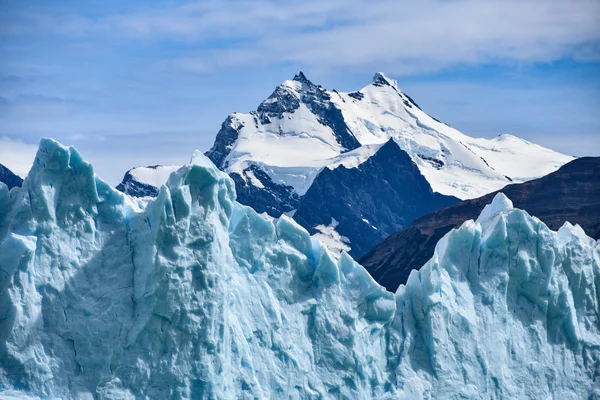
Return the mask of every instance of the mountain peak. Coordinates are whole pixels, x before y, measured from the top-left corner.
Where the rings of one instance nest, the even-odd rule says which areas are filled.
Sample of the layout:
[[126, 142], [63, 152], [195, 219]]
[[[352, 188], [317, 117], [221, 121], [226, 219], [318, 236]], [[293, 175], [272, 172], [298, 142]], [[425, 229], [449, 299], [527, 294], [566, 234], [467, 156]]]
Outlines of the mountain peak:
[[307, 79], [305, 75], [302, 71], [300, 71], [294, 76], [293, 81], [295, 81], [303, 83], [311, 83], [310, 80]]
[[381, 72], [376, 72], [373, 78], [373, 85], [378, 86], [390, 86], [394, 88], [394, 89], [398, 89], [397, 81], [388, 77], [383, 73]]

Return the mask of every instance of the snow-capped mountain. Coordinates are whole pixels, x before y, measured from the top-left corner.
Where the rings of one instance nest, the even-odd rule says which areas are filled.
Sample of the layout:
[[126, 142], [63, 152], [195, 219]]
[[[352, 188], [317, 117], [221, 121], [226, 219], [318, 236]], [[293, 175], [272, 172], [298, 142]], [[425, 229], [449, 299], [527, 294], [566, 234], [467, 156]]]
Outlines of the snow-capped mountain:
[[[501, 135], [492, 139], [472, 138], [426, 114], [408, 95], [400, 91], [396, 82], [381, 73], [375, 74], [373, 82], [359, 91], [347, 93], [326, 90], [310, 81], [301, 71], [291, 80], [283, 82], [256, 110], [249, 113], [233, 113], [224, 121], [212, 147], [206, 154], [220, 168], [229, 173], [236, 183], [241, 201], [273, 216], [296, 209], [300, 198], [305, 194], [320, 171], [325, 167], [334, 168], [341, 164], [349, 168], [358, 166], [376, 152], [378, 148], [391, 139], [407, 152], [436, 192], [464, 199], [475, 198], [494, 191], [510, 183], [517, 183], [543, 176], [555, 170], [573, 158], [510, 135]], [[153, 175], [147, 169], [143, 177], [137, 177], [136, 182], [155, 187], [155, 192], [166, 180], [166, 174], [160, 173]], [[130, 194], [137, 195], [133, 189]]]
[[155, 199], [142, 203], [115, 190], [95, 176], [93, 169], [74, 149], [43, 139], [33, 167], [22, 186], [10, 191], [0, 182], [0, 378], [0, 397], [135, 399], [140, 398], [344, 398], [355, 399], [486, 398], [597, 398], [600, 331], [599, 308], [600, 247], [579, 228], [566, 223], [557, 233], [512, 204], [504, 195], [498, 194], [475, 221], [468, 221], [442, 238], [431, 260], [393, 294], [386, 291], [345, 253], [336, 261], [326, 248], [285, 215], [274, 223], [235, 201], [234, 182], [198, 152], [189, 164], [172, 174]]
[[[225, 120], [212, 148], [207, 155], [218, 167], [228, 172], [234, 178], [241, 198], [247, 197], [250, 201], [244, 202], [261, 212], [266, 211], [274, 216], [296, 209], [299, 197], [305, 194], [320, 171], [326, 167], [332, 168], [340, 164], [356, 166], [368, 159], [379, 147], [391, 139], [407, 152], [436, 192], [464, 199], [478, 197], [496, 190], [512, 182], [521, 182], [548, 174], [573, 158], [509, 135], [502, 135], [492, 139], [478, 139], [470, 137], [428, 115], [407, 95], [399, 90], [396, 82], [381, 73], [375, 74], [373, 82], [359, 91], [348, 93], [326, 90], [309, 80], [300, 72], [291, 80], [285, 81], [254, 111], [247, 114], [234, 113]], [[271, 205], [277, 212], [264, 208], [262, 202], [252, 203], [253, 193], [264, 188]]]
[[[348, 93], [326, 90], [308, 80], [304, 74], [300, 73], [291, 80], [285, 81], [254, 111], [247, 114], [234, 113], [224, 121], [212, 147], [206, 154], [219, 168], [227, 172], [235, 182], [238, 201], [272, 217], [301, 211], [294, 218], [319, 238], [327, 241], [332, 249], [347, 250], [355, 257], [361, 257], [377, 242], [405, 227], [415, 218], [434, 209], [435, 204], [451, 205], [451, 202], [437, 202], [412, 192], [410, 187], [391, 186], [380, 169], [364, 163], [376, 154], [380, 154], [376, 163], [391, 171], [405, 169], [406, 159], [400, 152], [383, 152], [391, 158], [384, 161], [379, 150], [392, 139], [409, 157], [432, 190], [451, 199], [477, 197], [498, 189], [512, 182], [518, 182], [541, 176], [553, 171], [572, 158], [508, 135], [503, 135], [491, 140], [471, 138], [425, 114], [411, 98], [399, 90], [396, 82], [379, 73], [375, 75], [372, 83], [359, 91]], [[166, 174], [154, 167], [138, 169], [145, 172], [134, 178], [130, 176], [137, 168], [127, 173], [118, 189], [135, 196], [157, 195], [160, 184], [166, 182]], [[325, 180], [331, 195], [313, 195], [322, 190]], [[330, 176], [337, 169], [335, 181]], [[377, 186], [377, 193], [369, 193]], [[388, 210], [395, 210], [392, 218]]]

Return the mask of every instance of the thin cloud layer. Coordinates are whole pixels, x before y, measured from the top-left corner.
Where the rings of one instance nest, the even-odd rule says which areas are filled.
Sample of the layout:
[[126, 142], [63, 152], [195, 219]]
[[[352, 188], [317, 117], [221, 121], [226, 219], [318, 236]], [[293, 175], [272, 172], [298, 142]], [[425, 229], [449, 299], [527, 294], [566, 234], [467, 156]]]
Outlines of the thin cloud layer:
[[31, 20], [53, 33], [82, 37], [93, 35], [108, 35], [142, 41], [166, 40], [185, 43], [187, 51], [170, 58], [169, 65], [192, 71], [204, 72], [224, 66], [252, 64], [268, 65], [286, 63], [313, 65], [318, 64], [323, 68], [390, 65], [400, 73], [436, 70], [459, 65], [475, 65], [495, 62], [518, 63], [549, 62], [566, 58], [600, 61], [600, 2], [596, 0], [549, 1], [529, 0], [436, 0], [412, 1], [401, 0], [295, 1], [234, 1], [199, 1], [180, 5], [104, 15], [96, 18], [65, 14], [26, 14], [4, 28], [5, 32], [23, 32], [17, 28]]
[[37, 150], [37, 146], [25, 143], [23, 141], [2, 136], [0, 136], [0, 163], [9, 169], [14, 173], [24, 178], [28, 173], [33, 163]]

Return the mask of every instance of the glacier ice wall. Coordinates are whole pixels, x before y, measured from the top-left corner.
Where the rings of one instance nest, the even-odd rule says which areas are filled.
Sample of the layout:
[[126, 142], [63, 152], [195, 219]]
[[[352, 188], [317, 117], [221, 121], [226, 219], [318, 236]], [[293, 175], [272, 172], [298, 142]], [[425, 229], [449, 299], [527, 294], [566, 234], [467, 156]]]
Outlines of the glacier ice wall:
[[284, 215], [275, 224], [236, 202], [233, 182], [200, 153], [171, 177], [154, 201], [143, 205], [103, 183], [74, 148], [66, 148], [51, 140], [42, 140], [33, 168], [21, 188], [9, 190], [0, 183], [0, 389], [41, 397], [122, 399], [127, 398], [528, 398], [584, 398], [600, 394], [596, 380], [600, 373], [599, 328], [600, 249], [578, 226], [566, 225], [556, 233], [523, 211], [514, 209], [507, 198], [499, 194], [476, 221], [469, 221], [440, 240], [433, 258], [394, 294], [387, 292], [346, 254], [337, 260], [304, 230]]

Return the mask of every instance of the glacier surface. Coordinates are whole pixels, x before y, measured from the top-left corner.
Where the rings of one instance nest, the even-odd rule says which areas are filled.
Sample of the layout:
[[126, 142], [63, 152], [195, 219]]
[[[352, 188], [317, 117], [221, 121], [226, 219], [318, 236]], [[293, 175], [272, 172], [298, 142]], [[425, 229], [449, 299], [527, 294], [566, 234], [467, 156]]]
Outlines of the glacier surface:
[[365, 270], [344, 253], [338, 259], [286, 215], [272, 222], [236, 202], [233, 181], [199, 153], [194, 154], [190, 163], [172, 174], [155, 199], [143, 204], [119, 192], [97, 178], [76, 150], [47, 139], [42, 141], [32, 169], [21, 188], [0, 187], [0, 387], [6, 397], [26, 396], [113, 399], [156, 398], [345, 398], [349, 399], [490, 398], [547, 398], [576, 399], [600, 396], [599, 310], [600, 247], [577, 226], [565, 225], [556, 233], [525, 212], [516, 208], [500, 193], [476, 221], [468, 221], [442, 238], [431, 260], [393, 294], [378, 286]]

